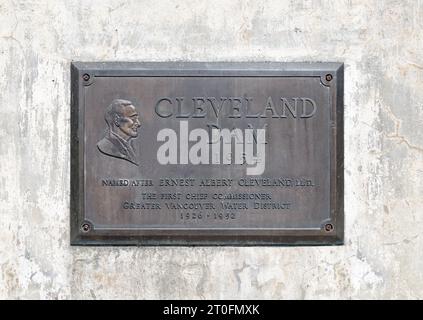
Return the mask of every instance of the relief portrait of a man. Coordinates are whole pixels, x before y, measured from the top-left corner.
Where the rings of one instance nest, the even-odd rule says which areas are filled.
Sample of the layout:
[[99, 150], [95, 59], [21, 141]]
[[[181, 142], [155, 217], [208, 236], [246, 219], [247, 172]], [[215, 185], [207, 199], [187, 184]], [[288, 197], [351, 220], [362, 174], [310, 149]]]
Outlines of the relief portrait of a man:
[[138, 166], [139, 164], [132, 143], [133, 139], [138, 138], [138, 129], [141, 125], [137, 111], [131, 101], [120, 99], [116, 99], [105, 109], [105, 119], [108, 129], [104, 137], [97, 144], [99, 151], [105, 155], [121, 159], [126, 160]]

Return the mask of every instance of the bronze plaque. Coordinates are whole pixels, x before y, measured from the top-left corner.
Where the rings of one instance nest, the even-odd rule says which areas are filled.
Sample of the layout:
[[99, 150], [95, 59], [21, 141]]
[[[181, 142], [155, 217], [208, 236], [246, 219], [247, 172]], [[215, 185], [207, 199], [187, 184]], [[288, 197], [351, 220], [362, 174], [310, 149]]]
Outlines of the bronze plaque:
[[317, 245], [343, 244], [343, 65], [338, 63], [95, 63], [73, 62], [71, 69], [71, 245]]

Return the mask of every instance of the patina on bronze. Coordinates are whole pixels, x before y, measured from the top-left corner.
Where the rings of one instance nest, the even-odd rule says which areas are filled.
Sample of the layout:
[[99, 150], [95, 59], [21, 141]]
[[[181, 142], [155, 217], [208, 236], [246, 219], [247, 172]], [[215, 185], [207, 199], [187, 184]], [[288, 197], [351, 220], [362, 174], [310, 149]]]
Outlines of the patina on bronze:
[[343, 200], [343, 65], [338, 63], [95, 63], [73, 62], [71, 68], [71, 245], [319, 245], [342, 244], [344, 231]]

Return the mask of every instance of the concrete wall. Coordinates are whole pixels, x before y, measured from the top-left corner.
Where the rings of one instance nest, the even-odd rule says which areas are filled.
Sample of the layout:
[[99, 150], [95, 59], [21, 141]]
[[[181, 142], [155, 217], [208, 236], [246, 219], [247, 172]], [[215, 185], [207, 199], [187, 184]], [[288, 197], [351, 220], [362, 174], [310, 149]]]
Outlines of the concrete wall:
[[[243, 1], [239, 0], [141, 1], [84, 0], [80, 1], [50, 0], [0, 0], [0, 298], [92, 299], [115, 298], [348, 298], [423, 298], [423, 81], [423, 0], [361, 0]], [[105, 60], [161, 61], [166, 60], [219, 61], [345, 61], [345, 196], [346, 244], [340, 247], [228, 248], [209, 247], [201, 248], [86, 248], [69, 246], [70, 137], [70, 64], [72, 60], [98, 61]]]

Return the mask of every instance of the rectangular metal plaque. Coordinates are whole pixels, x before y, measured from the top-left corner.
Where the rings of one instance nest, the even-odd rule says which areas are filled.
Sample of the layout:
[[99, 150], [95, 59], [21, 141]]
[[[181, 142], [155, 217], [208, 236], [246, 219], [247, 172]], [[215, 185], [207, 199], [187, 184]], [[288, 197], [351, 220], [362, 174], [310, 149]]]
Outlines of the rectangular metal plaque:
[[343, 203], [343, 65], [338, 63], [94, 63], [74, 62], [71, 69], [71, 245], [308, 245], [343, 244]]

